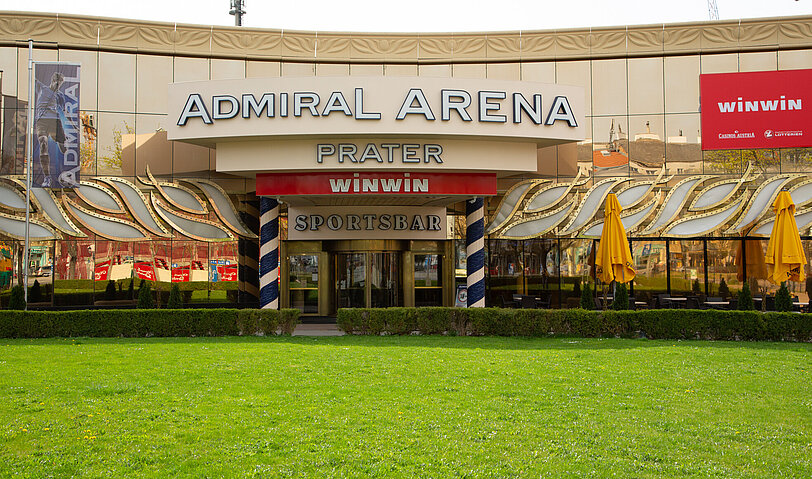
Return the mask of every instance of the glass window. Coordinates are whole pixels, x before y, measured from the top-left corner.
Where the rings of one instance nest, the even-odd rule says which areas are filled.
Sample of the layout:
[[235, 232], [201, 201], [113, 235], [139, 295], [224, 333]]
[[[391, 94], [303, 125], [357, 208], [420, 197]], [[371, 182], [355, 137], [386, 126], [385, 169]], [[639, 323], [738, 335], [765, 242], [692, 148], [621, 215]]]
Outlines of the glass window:
[[699, 114], [688, 113], [690, 114], [675, 114], [665, 115], [665, 121], [666, 143], [665, 148], [666, 162], [669, 174], [677, 175], [703, 173], [701, 144], [700, 121]]
[[699, 56], [688, 56], [666, 57], [664, 63], [665, 105], [665, 111], [669, 113], [682, 113], [686, 112], [699, 113], [699, 81], [700, 63]]
[[707, 240], [708, 296], [728, 298], [734, 296], [740, 291], [743, 278], [742, 263], [737, 256], [742, 247], [742, 241], [738, 239], [731, 239], [727, 240]]
[[671, 294], [676, 296], [685, 295], [696, 295], [705, 293], [704, 254], [703, 240], [675, 240], [670, 242]]
[[368, 253], [369, 261], [369, 276], [371, 291], [370, 295], [371, 300], [370, 307], [376, 308], [385, 307], [394, 307], [403, 305], [403, 293], [402, 282], [400, 281], [401, 275], [400, 253], [394, 252], [386, 252], [382, 253]]
[[173, 80], [173, 61], [171, 57], [151, 55], [137, 55], [136, 60], [137, 69], [136, 96], [136, 110], [140, 113], [167, 113], [168, 97], [168, 86]]
[[290, 307], [298, 309], [305, 314], [318, 314], [318, 290], [319, 272], [318, 255], [295, 255], [289, 257], [289, 275]]
[[781, 172], [808, 172], [812, 171], [812, 148], [791, 148], [789, 149], [784, 149], [780, 151], [781, 161]]
[[[585, 100], [591, 98], [592, 93], [591, 70], [591, 62], [587, 60], [581, 61], [556, 62], [556, 79], [555, 83], [559, 83], [567, 85], [574, 85], [584, 87]], [[592, 115], [592, 102], [585, 101], [585, 115], [588, 116]], [[625, 91], [625, 81], [624, 83], [624, 93]]]
[[662, 294], [668, 292], [667, 277], [667, 268], [666, 241], [639, 240], [641, 241], [632, 241], [632, 254], [634, 261], [636, 274], [633, 283], [635, 301], [641, 301], [650, 304], [656, 294]]
[[523, 255], [524, 293], [541, 299], [542, 303], [557, 306], [559, 302], [559, 261], [560, 257], [558, 241], [549, 239], [524, 240]]
[[136, 114], [134, 135], [130, 134], [123, 135], [123, 139], [126, 146], [123, 150], [122, 173], [127, 176], [145, 175], [148, 165], [153, 175], [172, 175], [173, 171], [172, 150], [172, 143], [167, 140], [166, 130], [168, 119], [166, 115]]
[[629, 162], [629, 148], [628, 117], [624, 115], [619, 115], [615, 117], [592, 117], [593, 138], [592, 143], [592, 169], [595, 176], [628, 176], [630, 171]]
[[513, 300], [513, 294], [523, 294], [523, 284], [521, 248], [521, 242], [510, 240], [490, 240], [489, 245], [488, 256], [488, 281], [487, 290], [488, 297], [487, 301], [488, 305], [497, 307]]
[[590, 259], [593, 242], [593, 240], [581, 239], [565, 239], [561, 238], [560, 243], [561, 252], [560, 257], [561, 297], [560, 303], [562, 307], [575, 308], [580, 305], [581, 288], [588, 282], [592, 282], [590, 279]]
[[97, 142], [96, 146], [97, 150], [96, 175], [103, 175], [110, 174], [122, 176], [127, 172], [134, 172], [135, 147], [134, 140], [135, 114], [100, 112], [96, 122]]
[[626, 59], [611, 59], [609, 60], [594, 60], [592, 71], [592, 115], [615, 115], [627, 113], [627, 94]]
[[415, 306], [442, 306], [442, 259], [441, 255], [435, 254], [414, 254], [414, 261]]
[[663, 60], [660, 56], [653, 58], [632, 58], [628, 60], [629, 96], [629, 114], [655, 114], [662, 113], [664, 108], [663, 93]]
[[664, 129], [664, 115], [659, 115], [629, 116], [629, 159], [630, 173], [634, 175], [641, 175], [650, 176], [658, 174], [664, 164], [665, 156]]
[[81, 81], [80, 98], [80, 109], [93, 111], [97, 109], [97, 64], [98, 56], [97, 52], [65, 49], [59, 51], [59, 61], [64, 62], [81, 63], [80, 77]]
[[[98, 110], [105, 111], [131, 113], [135, 112], [135, 102], [136, 60], [135, 55], [129, 54], [99, 52], [98, 100]], [[166, 90], [166, 85], [162, 88]]]

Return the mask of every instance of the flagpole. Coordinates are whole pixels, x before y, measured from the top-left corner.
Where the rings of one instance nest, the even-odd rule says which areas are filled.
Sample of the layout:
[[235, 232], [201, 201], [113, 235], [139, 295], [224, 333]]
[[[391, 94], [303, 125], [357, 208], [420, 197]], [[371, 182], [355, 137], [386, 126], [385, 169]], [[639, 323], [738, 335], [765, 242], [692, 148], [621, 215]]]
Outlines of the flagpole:
[[28, 69], [28, 97], [27, 132], [28, 142], [26, 152], [26, 169], [27, 173], [26, 182], [26, 210], [24, 256], [24, 268], [23, 273], [24, 283], [23, 287], [24, 293], [24, 298], [27, 310], [28, 296], [28, 285], [30, 238], [30, 193], [32, 181], [32, 174], [31, 170], [33, 151], [33, 95], [32, 80], [33, 58], [33, 40], [29, 38], [28, 45], [29, 54]]

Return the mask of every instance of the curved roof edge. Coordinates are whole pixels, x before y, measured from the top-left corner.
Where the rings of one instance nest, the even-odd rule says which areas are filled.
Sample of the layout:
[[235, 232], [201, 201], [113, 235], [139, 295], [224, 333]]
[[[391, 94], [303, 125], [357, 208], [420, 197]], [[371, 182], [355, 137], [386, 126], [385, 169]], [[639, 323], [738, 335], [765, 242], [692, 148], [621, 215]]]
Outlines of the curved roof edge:
[[17, 45], [31, 38], [45, 48], [54, 47], [180, 55], [303, 62], [396, 63], [451, 63], [541, 61], [587, 58], [669, 55], [812, 48], [812, 16], [800, 16], [687, 23], [533, 31], [445, 33], [392, 33], [314, 32], [219, 26], [209, 26], [45, 13], [11, 12], [0, 12], [0, 45]]

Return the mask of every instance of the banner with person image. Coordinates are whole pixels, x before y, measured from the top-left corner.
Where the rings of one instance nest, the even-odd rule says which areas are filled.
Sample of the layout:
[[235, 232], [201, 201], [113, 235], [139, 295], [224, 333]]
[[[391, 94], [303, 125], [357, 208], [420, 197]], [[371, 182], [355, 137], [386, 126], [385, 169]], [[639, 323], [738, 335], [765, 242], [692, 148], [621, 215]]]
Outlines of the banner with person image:
[[80, 125], [79, 111], [80, 65], [75, 63], [53, 62], [36, 62], [34, 66], [35, 85], [34, 90], [33, 157], [32, 176], [33, 186], [43, 188], [74, 188], [79, 186], [80, 160]]

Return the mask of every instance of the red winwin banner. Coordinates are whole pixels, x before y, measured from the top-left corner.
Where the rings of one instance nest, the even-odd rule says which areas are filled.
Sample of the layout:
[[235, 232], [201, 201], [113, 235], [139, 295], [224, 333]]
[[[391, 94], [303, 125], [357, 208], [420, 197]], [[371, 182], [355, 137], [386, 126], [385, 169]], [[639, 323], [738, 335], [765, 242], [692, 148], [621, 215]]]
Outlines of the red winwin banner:
[[261, 173], [256, 176], [257, 195], [322, 195], [345, 194], [392, 195], [417, 195], [421, 194], [434, 195], [496, 195], [496, 173], [440, 173], [406, 172], [309, 172], [305, 173]]
[[95, 266], [94, 275], [96, 281], [102, 281], [107, 280], [109, 272], [110, 264], [110, 260], [100, 263]]
[[150, 262], [140, 262], [134, 264], [135, 273], [138, 278], [148, 280], [154, 281], [156, 279], [153, 267]]
[[187, 268], [183, 269], [177, 268], [172, 270], [171, 281], [174, 282], [186, 282], [190, 281], [190, 270]]
[[237, 265], [235, 264], [233, 265], [218, 265], [217, 270], [219, 281], [237, 281], [238, 271]]
[[745, 73], [700, 74], [701, 115], [702, 127], [702, 150], [737, 149], [812, 147], [812, 70], [789, 70]]

